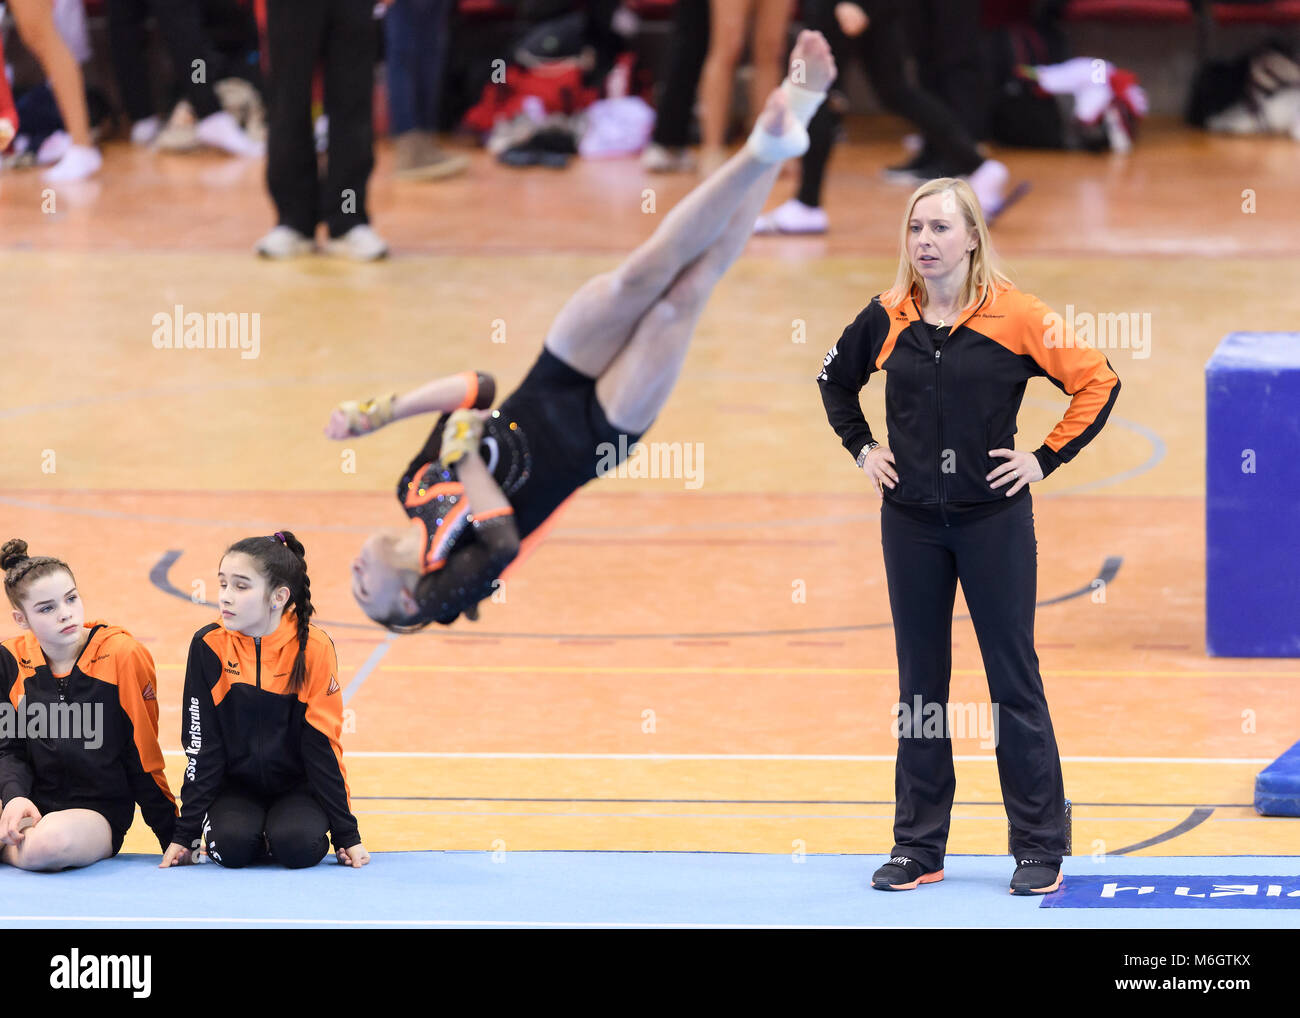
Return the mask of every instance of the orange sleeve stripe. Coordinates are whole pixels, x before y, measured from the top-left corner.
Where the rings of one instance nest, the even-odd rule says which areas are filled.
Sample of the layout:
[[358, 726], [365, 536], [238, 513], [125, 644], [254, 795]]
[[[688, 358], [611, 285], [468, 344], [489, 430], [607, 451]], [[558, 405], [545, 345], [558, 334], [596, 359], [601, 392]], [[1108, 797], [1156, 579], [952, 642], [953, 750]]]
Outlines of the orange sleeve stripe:
[[229, 640], [224, 627], [219, 627], [208, 634], [202, 639], [218, 658], [219, 676], [215, 685], [211, 687], [211, 694], [214, 706], [218, 706], [224, 699], [225, 695], [230, 691], [231, 685], [229, 678], [225, 671], [224, 656]]
[[425, 489], [422, 495], [419, 489], [412, 486], [408, 491], [404, 505], [408, 508], [415, 508], [424, 505], [442, 495], [458, 495], [464, 492], [464, 485], [456, 480], [435, 484]]
[[468, 392], [465, 400], [461, 403], [457, 409], [468, 409], [473, 407], [478, 397], [478, 375], [476, 371], [467, 371], [459, 373], [458, 377], [463, 378], [466, 382]]
[[150, 700], [144, 700], [144, 690], [151, 685], [156, 691], [156, 676], [151, 654], [142, 646], [137, 646], [134, 653], [122, 659], [119, 672], [115, 677], [121, 705], [131, 721], [135, 746], [143, 768], [149, 773], [160, 790], [175, 807], [176, 801], [165, 776], [165, 762], [158, 739], [159, 715], [156, 697]]
[[911, 324], [910, 320], [902, 319], [896, 319], [891, 315], [889, 332], [874, 365], [877, 370], [881, 370], [884, 364], [892, 353], [902, 332]]
[[[1058, 380], [1072, 399], [1064, 416], [1047, 437], [1045, 444], [1054, 451], [1058, 451], [1089, 428], [1110, 401], [1118, 377], [1101, 352], [1087, 344], [1076, 344], [1072, 335], [1066, 335], [1061, 317], [1037, 298], [1017, 291], [1006, 295], [1015, 303], [1006, 318], [978, 323], [980, 330], [1018, 356], [1029, 356], [1051, 377]], [[995, 305], [993, 311], [1002, 310]]]
[[513, 509], [509, 506], [490, 510], [483, 512], [475, 512], [474, 515], [475, 520], [485, 520], [507, 515], [513, 515]]
[[442, 568], [446, 562], [448, 545], [452, 540], [452, 535], [458, 522], [470, 512], [468, 506], [462, 499], [443, 520], [443, 528], [440, 536], [434, 535], [437, 539], [434, 547], [430, 548], [428, 554], [431, 559], [426, 561], [425, 572], [429, 572]]

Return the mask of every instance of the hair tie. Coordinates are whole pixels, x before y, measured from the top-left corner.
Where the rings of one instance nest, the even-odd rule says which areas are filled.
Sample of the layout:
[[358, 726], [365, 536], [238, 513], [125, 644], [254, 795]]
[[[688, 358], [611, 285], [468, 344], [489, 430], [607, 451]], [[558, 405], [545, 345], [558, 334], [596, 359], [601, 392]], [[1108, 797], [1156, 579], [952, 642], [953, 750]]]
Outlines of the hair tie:
[[278, 539], [282, 544], [287, 545], [287, 541], [282, 532], [277, 532], [273, 535], [274, 539]]

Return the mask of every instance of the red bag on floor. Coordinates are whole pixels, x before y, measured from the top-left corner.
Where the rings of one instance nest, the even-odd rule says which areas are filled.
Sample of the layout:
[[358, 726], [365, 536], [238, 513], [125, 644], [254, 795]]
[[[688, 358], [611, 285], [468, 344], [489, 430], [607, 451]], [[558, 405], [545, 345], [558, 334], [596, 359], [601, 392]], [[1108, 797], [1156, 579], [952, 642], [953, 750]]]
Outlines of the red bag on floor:
[[0, 124], [0, 152], [4, 151], [18, 132], [19, 120], [6, 75], [2, 49], [0, 52], [0, 121], [7, 121], [7, 124]]
[[513, 117], [521, 111], [525, 96], [536, 96], [541, 100], [547, 113], [557, 112], [570, 115], [590, 105], [599, 97], [599, 89], [582, 87], [582, 70], [575, 65], [567, 65], [553, 69], [528, 69], [512, 64], [507, 67], [504, 82], [487, 82], [480, 98], [465, 114], [460, 124], [464, 128], [482, 134], [490, 132], [497, 119]]

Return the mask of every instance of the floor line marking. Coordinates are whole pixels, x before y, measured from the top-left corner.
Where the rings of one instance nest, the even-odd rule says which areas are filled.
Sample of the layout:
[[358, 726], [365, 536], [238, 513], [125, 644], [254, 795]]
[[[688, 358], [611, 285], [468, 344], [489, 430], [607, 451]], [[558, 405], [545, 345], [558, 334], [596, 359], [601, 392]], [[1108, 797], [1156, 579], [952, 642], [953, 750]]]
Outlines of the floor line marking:
[[[528, 752], [383, 751], [344, 751], [347, 758], [444, 759], [602, 760], [699, 761], [705, 760], [736, 761], [895, 762], [897, 757], [892, 754], [863, 755], [809, 754], [715, 754]], [[1078, 763], [1260, 765], [1272, 763], [1274, 758], [1221, 758], [1062, 756], [1062, 763]], [[955, 755], [953, 761], [997, 763], [994, 755]], [[165, 750], [163, 756], [184, 757], [183, 750]]]

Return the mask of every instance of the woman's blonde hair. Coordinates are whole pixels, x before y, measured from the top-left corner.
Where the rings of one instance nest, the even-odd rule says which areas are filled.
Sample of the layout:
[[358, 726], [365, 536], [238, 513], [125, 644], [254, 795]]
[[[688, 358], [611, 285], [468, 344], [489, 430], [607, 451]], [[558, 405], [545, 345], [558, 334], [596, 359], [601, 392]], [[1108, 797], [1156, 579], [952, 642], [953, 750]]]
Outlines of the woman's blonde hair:
[[947, 192], [952, 196], [952, 208], [944, 203], [945, 212], [960, 211], [967, 225], [977, 235], [977, 246], [970, 253], [968, 270], [961, 296], [963, 310], [974, 304], [994, 299], [998, 291], [1013, 285], [1009, 277], [999, 270], [979, 201], [968, 184], [960, 178], [945, 177], [929, 180], [913, 191], [902, 220], [899, 267], [893, 286], [881, 296], [881, 302], [890, 307], [898, 306], [915, 293], [923, 306], [927, 297], [924, 279], [918, 274], [909, 257], [907, 243], [909, 226], [915, 206], [922, 198]]

